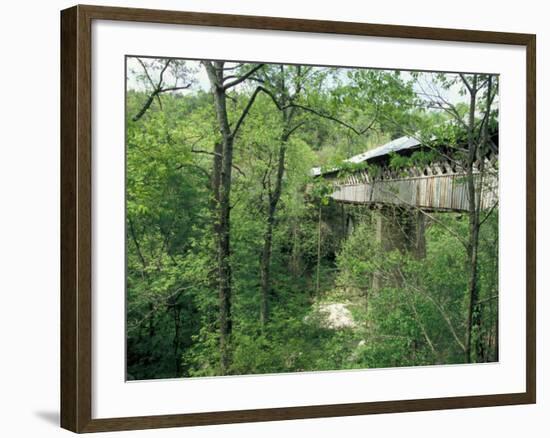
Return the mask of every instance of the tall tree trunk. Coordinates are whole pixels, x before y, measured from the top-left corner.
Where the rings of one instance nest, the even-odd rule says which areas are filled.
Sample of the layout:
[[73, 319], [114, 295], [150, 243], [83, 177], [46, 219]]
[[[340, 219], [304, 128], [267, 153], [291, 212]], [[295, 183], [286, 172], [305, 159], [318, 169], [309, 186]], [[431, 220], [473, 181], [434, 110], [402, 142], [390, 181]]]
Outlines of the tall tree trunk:
[[316, 279], [316, 296], [319, 296], [320, 288], [320, 276], [321, 254], [321, 248], [322, 214], [322, 205], [320, 201], [319, 205], [318, 220], [318, 225], [317, 248], [317, 256]]
[[479, 220], [478, 196], [476, 196], [476, 184], [474, 172], [474, 167], [477, 155], [477, 146], [474, 135], [478, 75], [474, 75], [470, 89], [470, 102], [468, 126], [468, 152], [466, 174], [466, 178], [469, 200], [469, 208], [468, 212], [469, 220], [469, 233], [467, 249], [468, 286], [467, 293], [468, 299], [467, 322], [467, 328], [465, 348], [465, 362], [474, 362], [476, 358], [472, 356], [472, 343], [474, 330], [478, 328], [479, 320], [479, 310], [477, 304], [479, 298], [478, 275]]
[[[481, 224], [480, 219], [481, 201], [483, 186], [483, 177], [485, 169], [485, 159], [489, 146], [489, 126], [491, 105], [493, 100], [492, 87], [492, 76], [488, 77], [486, 82], [487, 86], [485, 114], [483, 118], [480, 138], [477, 142], [474, 136], [476, 104], [479, 77], [475, 74], [470, 89], [470, 109], [468, 127], [468, 157], [467, 180], [469, 199], [469, 240], [467, 249], [469, 267], [467, 338], [465, 356], [466, 362], [474, 362], [487, 359], [487, 351], [480, 332], [482, 324], [481, 309], [479, 298], [478, 261], [479, 236]], [[474, 170], [476, 160], [479, 164], [478, 171], [477, 191]]]
[[260, 322], [263, 328], [267, 322], [269, 317], [269, 303], [271, 292], [271, 283], [270, 279], [271, 267], [272, 241], [274, 217], [274, 211], [269, 207], [266, 229], [264, 236], [264, 241], [260, 263], [260, 290], [261, 294], [260, 317]]
[[294, 278], [297, 279], [300, 274], [301, 270], [301, 254], [299, 238], [298, 233], [298, 228], [299, 226], [296, 219], [292, 219], [292, 245], [290, 261], [290, 270]]
[[181, 369], [180, 346], [180, 335], [181, 323], [180, 318], [181, 308], [179, 304], [175, 302], [176, 300], [170, 305], [172, 305], [174, 321], [174, 336], [173, 340], [174, 356], [174, 361], [175, 375], [180, 378]]
[[468, 269], [469, 273], [468, 284], [468, 307], [467, 336], [466, 349], [465, 354], [466, 362], [471, 362], [476, 360], [475, 355], [472, 355], [473, 332], [479, 327], [480, 320], [479, 309], [477, 302], [479, 298], [478, 275], [478, 260], [479, 226], [478, 227], [479, 217], [475, 212], [470, 212], [468, 249], [467, 253], [468, 257]]
[[271, 294], [271, 280], [270, 282], [273, 232], [276, 211], [282, 192], [282, 184], [285, 167], [285, 160], [288, 136], [285, 132], [281, 139], [281, 145], [279, 149], [275, 187], [272, 193], [270, 189], [266, 229], [264, 236], [264, 242], [260, 265], [260, 278], [261, 296], [260, 319], [262, 327], [267, 323], [269, 316], [269, 302]]
[[[231, 178], [233, 151], [233, 139], [230, 134], [224, 135], [221, 171], [221, 177], [219, 191], [218, 247], [218, 266], [220, 313], [220, 336], [221, 368], [223, 375], [228, 369], [230, 361], [230, 338], [232, 330], [231, 309], [232, 281], [230, 259], [231, 252], [230, 245], [230, 202]], [[225, 115], [225, 122], [227, 122], [227, 116], [225, 112], [225, 94], [221, 93], [218, 99], [218, 106], [223, 107], [223, 111]]]
[[227, 90], [241, 83], [264, 66], [259, 64], [240, 76], [229, 82], [225, 82], [230, 78], [224, 76], [224, 61], [203, 61], [210, 82], [214, 100], [215, 110], [221, 136], [221, 141], [215, 145], [212, 181], [214, 202], [217, 207], [215, 211], [217, 221], [214, 226], [214, 232], [216, 236], [218, 275], [220, 344], [220, 374], [227, 374], [231, 361], [231, 342], [232, 326], [231, 309], [232, 285], [230, 231], [230, 218], [231, 208], [230, 201], [232, 176], [234, 139], [238, 130], [248, 113], [257, 95], [257, 90], [252, 96], [235, 125], [233, 131], [230, 125], [227, 109]]
[[223, 150], [223, 146], [222, 142], [217, 142], [214, 147], [213, 168], [211, 176], [212, 202], [211, 207], [212, 207], [212, 211], [216, 211], [219, 206], [219, 201], [221, 177], [221, 173]]
[[204, 63], [212, 86], [215, 108], [221, 136], [221, 142], [216, 145], [213, 174], [214, 198], [217, 202], [217, 215], [215, 227], [217, 254], [218, 277], [219, 313], [220, 339], [220, 371], [222, 375], [227, 373], [230, 365], [231, 357], [230, 341], [232, 330], [231, 310], [232, 278], [230, 260], [231, 251], [230, 242], [230, 204], [231, 178], [234, 140], [230, 127], [227, 112], [225, 91], [223, 85], [223, 62]]

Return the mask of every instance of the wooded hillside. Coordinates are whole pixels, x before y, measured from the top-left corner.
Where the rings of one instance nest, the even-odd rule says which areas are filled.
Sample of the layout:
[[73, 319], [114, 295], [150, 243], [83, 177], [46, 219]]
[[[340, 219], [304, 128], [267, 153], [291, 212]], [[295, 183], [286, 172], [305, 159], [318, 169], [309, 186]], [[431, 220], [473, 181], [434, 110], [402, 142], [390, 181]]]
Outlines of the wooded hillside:
[[[128, 58], [126, 131], [127, 251], [127, 371], [129, 380], [176, 377], [289, 372], [498, 361], [498, 203], [482, 209], [479, 195], [488, 170], [484, 166], [486, 154], [498, 152], [493, 133], [498, 131], [498, 77], [478, 74], [450, 74], [207, 61]], [[427, 148], [409, 156], [390, 154], [387, 166], [397, 173], [445, 158], [461, 168], [470, 203], [462, 212], [430, 211], [410, 205], [355, 205], [339, 203], [331, 199], [334, 181], [312, 175], [311, 168], [358, 170], [344, 160], [405, 135], [417, 137]]]

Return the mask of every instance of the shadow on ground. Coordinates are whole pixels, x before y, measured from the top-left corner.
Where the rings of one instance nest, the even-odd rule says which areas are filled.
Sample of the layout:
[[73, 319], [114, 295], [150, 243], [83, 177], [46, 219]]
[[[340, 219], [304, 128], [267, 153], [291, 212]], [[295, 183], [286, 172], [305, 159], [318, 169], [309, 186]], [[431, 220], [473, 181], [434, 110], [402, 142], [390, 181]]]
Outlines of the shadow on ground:
[[59, 426], [60, 422], [60, 416], [58, 411], [36, 411], [34, 414], [43, 421], [52, 425]]

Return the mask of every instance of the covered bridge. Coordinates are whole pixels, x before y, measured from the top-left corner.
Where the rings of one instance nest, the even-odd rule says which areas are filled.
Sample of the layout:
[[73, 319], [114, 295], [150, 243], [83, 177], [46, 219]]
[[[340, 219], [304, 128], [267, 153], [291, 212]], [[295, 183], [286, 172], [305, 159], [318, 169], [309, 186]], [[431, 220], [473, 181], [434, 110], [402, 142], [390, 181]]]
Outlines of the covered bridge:
[[[409, 157], [416, 151], [431, 150], [415, 138], [404, 136], [381, 146], [350, 158], [344, 162], [353, 165], [327, 169], [312, 168], [313, 176], [321, 177], [334, 181], [334, 191], [331, 196], [336, 201], [342, 203], [384, 205], [411, 207], [428, 211], [454, 211], [459, 212], [468, 210], [469, 200], [467, 186], [465, 179], [466, 173], [457, 156], [451, 149], [438, 148], [437, 159], [425, 164], [419, 164], [397, 168], [389, 165], [393, 154]], [[474, 171], [481, 209], [492, 208], [498, 201], [498, 146], [492, 148], [483, 158], [483, 164], [478, 160], [474, 166]], [[493, 137], [493, 145], [498, 145], [498, 137]]]

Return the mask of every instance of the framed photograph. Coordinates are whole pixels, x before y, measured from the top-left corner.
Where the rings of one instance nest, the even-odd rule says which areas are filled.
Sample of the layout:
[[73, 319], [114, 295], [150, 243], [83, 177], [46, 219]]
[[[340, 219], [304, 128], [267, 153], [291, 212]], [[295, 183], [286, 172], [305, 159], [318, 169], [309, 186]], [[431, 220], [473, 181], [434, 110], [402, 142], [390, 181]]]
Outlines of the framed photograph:
[[76, 433], [536, 403], [535, 311], [535, 35], [404, 26], [88, 6], [76, 6], [61, 12], [61, 426]]

